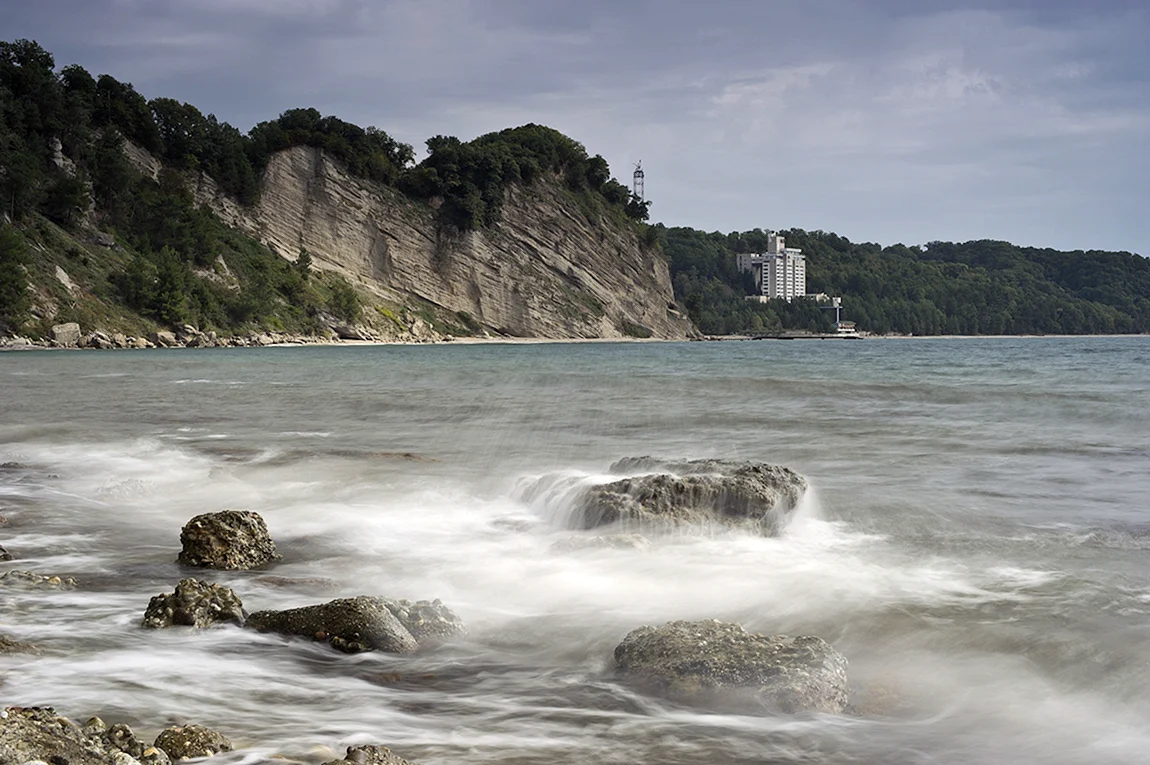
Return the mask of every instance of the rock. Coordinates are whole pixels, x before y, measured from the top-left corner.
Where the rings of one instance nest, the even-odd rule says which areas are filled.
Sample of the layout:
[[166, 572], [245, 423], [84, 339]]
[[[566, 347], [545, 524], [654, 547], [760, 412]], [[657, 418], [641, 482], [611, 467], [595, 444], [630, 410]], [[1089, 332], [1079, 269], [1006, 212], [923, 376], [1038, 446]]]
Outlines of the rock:
[[347, 765], [351, 763], [358, 765], [414, 765], [408, 761], [394, 754], [386, 747], [377, 745], [349, 746], [343, 760], [334, 760], [324, 765]]
[[51, 707], [24, 708], [8, 707], [0, 712], [0, 763], [16, 765], [34, 760], [57, 765], [108, 765], [113, 756], [98, 739], [89, 738], [74, 722], [56, 715]]
[[329, 641], [338, 650], [349, 653], [377, 650], [393, 653], [411, 653], [419, 647], [416, 639], [390, 610], [386, 599], [363, 596], [339, 599], [323, 604], [279, 611], [261, 611], [250, 614], [245, 625], [261, 632], [274, 632], [287, 635], [304, 636], [317, 640]]
[[9, 570], [0, 576], [0, 586], [12, 586], [33, 589], [74, 589], [78, 584], [77, 580], [71, 577], [62, 577], [54, 575], [44, 575], [33, 572], [18, 570]]
[[178, 562], [185, 565], [207, 568], [231, 570], [245, 570], [259, 568], [280, 558], [262, 517], [253, 511], [227, 510], [215, 513], [207, 513], [196, 516], [183, 527], [181, 534], [182, 549], [178, 557]]
[[37, 655], [41, 652], [36, 646], [30, 643], [24, 642], [0, 633], [0, 655], [5, 654], [24, 654]]
[[466, 629], [461, 619], [438, 599], [432, 601], [422, 600], [414, 602], [407, 600], [381, 599], [387, 608], [421, 645], [447, 638], [466, 634]]
[[74, 322], [53, 325], [51, 330], [53, 339], [56, 345], [62, 347], [77, 347], [81, 337], [81, 330], [79, 324]]
[[11, 561], [15, 558], [2, 546], [0, 546], [0, 561]]
[[209, 757], [219, 753], [232, 751], [232, 745], [228, 739], [218, 732], [200, 725], [191, 725], [167, 728], [158, 735], [154, 743], [154, 747], [162, 750], [173, 760]]
[[592, 549], [627, 549], [645, 551], [650, 548], [650, 541], [644, 536], [637, 534], [609, 534], [593, 536], [574, 536], [559, 541], [551, 546], [551, 550], [558, 552], [571, 552]]
[[75, 291], [76, 286], [67, 273], [61, 266], [57, 265], [55, 267], [55, 275], [58, 281], [70, 292]]
[[82, 347], [105, 350], [114, 348], [115, 346], [111, 338], [105, 332], [97, 331], [88, 334], [83, 339], [81, 343]]
[[114, 347], [119, 348], [126, 348], [130, 347], [129, 339], [124, 333], [115, 333], [111, 335], [111, 341]]
[[149, 339], [155, 346], [168, 348], [172, 347], [176, 347], [180, 345], [174, 333], [167, 331], [158, 331], [151, 334]]
[[805, 478], [788, 468], [760, 463], [718, 460], [665, 461], [645, 457], [622, 460], [611, 466], [612, 473], [644, 473], [586, 489], [579, 499], [571, 521], [577, 528], [590, 529], [617, 523], [642, 529], [669, 530], [687, 525], [736, 527], [749, 529], [767, 535], [777, 535], [807, 489]]
[[97, 741], [110, 752], [117, 752], [128, 756], [133, 760], [138, 760], [142, 755], [145, 749], [144, 745], [138, 740], [129, 726], [121, 723], [108, 726], [100, 717], [93, 717], [86, 722], [82, 729], [83, 733], [91, 739]]
[[769, 636], [747, 633], [739, 624], [710, 621], [674, 621], [658, 627], [644, 627], [631, 631], [613, 652], [617, 667], [629, 681], [679, 701], [722, 707], [742, 706], [751, 701], [771, 711], [790, 713], [806, 711], [840, 713], [846, 708], [848, 695], [845, 658], [821, 638], [810, 636]]
[[115, 238], [110, 234], [101, 231], [97, 231], [92, 234], [92, 241], [101, 246], [109, 248], [113, 247], [117, 244]]
[[229, 588], [192, 578], [180, 580], [173, 593], [157, 595], [151, 599], [144, 615], [142, 627], [155, 629], [177, 626], [190, 626], [202, 629], [217, 623], [233, 623], [242, 626], [244, 617], [241, 599]]
[[154, 746], [145, 749], [139, 759], [145, 765], [171, 765], [171, 759], [165, 751]]

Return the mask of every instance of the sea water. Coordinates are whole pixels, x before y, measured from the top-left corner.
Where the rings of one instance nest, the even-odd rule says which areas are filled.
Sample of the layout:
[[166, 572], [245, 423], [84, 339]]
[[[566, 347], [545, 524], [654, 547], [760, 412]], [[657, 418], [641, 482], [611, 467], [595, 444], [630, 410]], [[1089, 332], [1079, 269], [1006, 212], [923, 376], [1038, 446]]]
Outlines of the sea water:
[[[349, 744], [380, 743], [422, 765], [457, 763], [1141, 763], [1150, 754], [1150, 341], [1141, 337], [335, 347], [0, 354], [0, 461], [20, 464], [0, 471], [0, 541], [17, 559], [0, 566], [75, 577], [80, 587], [63, 591], [0, 588], [0, 631], [39, 645], [42, 656], [0, 656], [0, 703], [53, 706], [66, 716], [128, 723], [147, 740], [166, 725], [196, 721], [222, 731], [238, 748], [221, 762], [258, 762], [277, 754], [317, 763]], [[442, 600], [468, 623], [468, 637], [416, 655], [340, 654], [321, 644], [233, 628], [145, 631], [139, 625], [147, 601], [193, 573], [175, 564], [181, 526], [194, 515], [228, 508], [254, 509], [263, 516], [285, 559], [263, 572], [200, 572], [236, 591], [249, 611], [305, 605], [359, 594]], [[635, 692], [613, 673], [613, 648], [632, 628], [677, 619], [735, 620], [753, 632], [821, 635], [850, 660], [851, 713], [780, 716], [715, 714]], [[648, 454], [676, 458], [720, 457], [781, 463], [805, 475], [813, 487], [782, 537], [705, 533], [653, 537], [650, 550], [558, 550], [573, 495], [622, 457]]]

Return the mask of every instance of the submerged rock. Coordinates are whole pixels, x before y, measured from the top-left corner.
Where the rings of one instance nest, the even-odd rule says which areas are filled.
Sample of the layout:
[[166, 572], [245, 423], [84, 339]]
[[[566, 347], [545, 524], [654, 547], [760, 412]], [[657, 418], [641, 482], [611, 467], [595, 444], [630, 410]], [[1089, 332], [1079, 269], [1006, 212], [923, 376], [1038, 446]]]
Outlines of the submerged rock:
[[341, 760], [334, 760], [324, 765], [347, 765], [352, 762], [356, 765], [414, 765], [408, 761], [392, 753], [387, 747], [376, 745], [348, 746], [345, 758]]
[[650, 548], [650, 541], [645, 537], [639, 534], [606, 534], [591, 536], [574, 536], [558, 541], [551, 546], [551, 550], [558, 552], [571, 552], [594, 549], [601, 549], [634, 550], [645, 551]]
[[846, 659], [819, 636], [768, 636], [748, 633], [738, 624], [712, 621], [674, 621], [658, 627], [645, 626], [630, 632], [614, 651], [616, 665], [627, 679], [642, 687], [680, 701], [710, 706], [735, 707], [751, 702], [772, 711], [791, 713], [806, 711], [841, 713], [847, 706]]
[[591, 529], [612, 524], [637, 527], [641, 529], [667, 530], [688, 525], [746, 528], [767, 535], [778, 535], [807, 489], [807, 482], [802, 476], [785, 467], [753, 462], [720, 460], [668, 461], [642, 457], [621, 460], [610, 467], [611, 473], [636, 475], [586, 489], [577, 502], [573, 523], [576, 528]]
[[421, 645], [443, 639], [466, 634], [466, 629], [461, 619], [438, 599], [432, 601], [422, 600], [414, 602], [404, 599], [395, 600], [389, 599], [381, 599], [386, 607]]
[[226, 510], [221, 512], [201, 514], [191, 519], [183, 528], [181, 534], [182, 549], [178, 557], [178, 562], [184, 565], [215, 569], [244, 570], [259, 568], [280, 558], [262, 517], [253, 511]]
[[308, 637], [318, 641], [327, 641], [338, 650], [348, 653], [356, 653], [373, 650], [395, 653], [410, 653], [418, 648], [418, 641], [390, 610], [387, 599], [361, 596], [334, 600], [327, 603], [280, 611], [261, 611], [250, 614], [245, 625], [258, 631]]
[[157, 629], [175, 626], [189, 626], [202, 629], [217, 623], [234, 623], [242, 626], [245, 616], [240, 598], [229, 588], [192, 578], [180, 580], [173, 593], [154, 596], [147, 607], [142, 624], [145, 628]]
[[13, 561], [13, 556], [0, 544], [0, 561]]
[[0, 586], [21, 587], [31, 589], [72, 589], [79, 585], [77, 580], [71, 577], [62, 577], [55, 575], [45, 575], [23, 570], [10, 570], [0, 576]]
[[27, 642], [21, 641], [4, 634], [0, 634], [0, 655], [5, 654], [23, 654], [38, 655], [41, 651], [34, 645]]
[[216, 731], [200, 725], [189, 725], [167, 728], [158, 735], [154, 743], [154, 747], [163, 751], [173, 760], [209, 757], [219, 753], [232, 751], [232, 743], [225, 737]]

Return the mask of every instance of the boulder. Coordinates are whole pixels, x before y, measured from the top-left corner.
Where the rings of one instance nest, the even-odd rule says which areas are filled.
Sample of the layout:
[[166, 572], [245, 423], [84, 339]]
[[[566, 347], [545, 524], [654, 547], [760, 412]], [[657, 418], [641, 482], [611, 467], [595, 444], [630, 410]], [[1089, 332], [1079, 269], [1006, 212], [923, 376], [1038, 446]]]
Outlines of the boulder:
[[96, 331], [84, 336], [80, 344], [86, 348], [107, 350], [115, 347], [114, 343], [108, 335], [101, 331]]
[[422, 600], [414, 602], [404, 599], [395, 600], [389, 599], [380, 599], [392, 614], [421, 645], [443, 639], [466, 634], [466, 629], [461, 619], [438, 599], [432, 601]]
[[12, 569], [0, 576], [0, 586], [20, 587], [30, 589], [74, 589], [78, 584], [77, 580], [71, 577], [62, 577], [54, 575], [45, 575], [27, 571]]
[[151, 334], [149, 339], [155, 346], [168, 348], [172, 347], [176, 347], [180, 345], [174, 333], [167, 331], [158, 331]]
[[769, 636], [747, 633], [739, 624], [710, 621], [674, 621], [658, 627], [645, 626], [629, 633], [613, 652], [618, 669], [628, 681], [678, 701], [727, 708], [755, 705], [770, 711], [787, 713], [806, 712], [842, 713], [847, 706], [846, 659], [819, 636]]
[[13, 561], [13, 556], [0, 544], [0, 561]]
[[212, 756], [219, 753], [232, 751], [232, 745], [228, 739], [218, 732], [204, 726], [191, 724], [183, 726], [171, 727], [164, 730], [155, 738], [154, 747], [163, 751], [173, 760], [178, 760]]
[[614, 524], [648, 530], [668, 530], [688, 525], [743, 528], [767, 535], [778, 535], [807, 489], [807, 483], [802, 476], [787, 468], [763, 463], [717, 460], [666, 461], [644, 457], [621, 460], [610, 467], [612, 473], [634, 475], [619, 480], [586, 488], [577, 501], [572, 523], [576, 528], [589, 529]]
[[73, 322], [66, 323], [55, 325], [51, 329], [53, 340], [57, 346], [64, 347], [77, 347], [81, 337], [81, 333], [80, 324]]
[[328, 641], [335, 648], [346, 653], [355, 653], [376, 650], [392, 653], [411, 653], [419, 647], [417, 640], [390, 610], [386, 599], [363, 596], [334, 600], [327, 603], [280, 611], [261, 611], [250, 614], [245, 625], [258, 631], [308, 637], [318, 641]]
[[348, 746], [345, 758], [341, 760], [335, 760], [324, 764], [326, 765], [414, 765], [408, 761], [394, 754], [387, 747], [376, 745]]
[[253, 511], [226, 510], [221, 512], [201, 514], [190, 520], [181, 531], [182, 549], [178, 557], [178, 562], [185, 565], [206, 568], [230, 570], [245, 570], [259, 568], [280, 558], [262, 517]]
[[90, 738], [80, 727], [70, 720], [56, 715], [51, 707], [24, 708], [7, 706], [0, 714], [0, 763], [11, 763], [15, 765], [32, 761], [71, 765], [109, 765], [115, 753], [109, 751], [98, 738]]
[[218, 623], [233, 623], [243, 626], [244, 614], [240, 598], [229, 588], [192, 578], [180, 580], [173, 593], [154, 596], [147, 607], [142, 624], [144, 628], [156, 629], [177, 626], [188, 626], [203, 629]]

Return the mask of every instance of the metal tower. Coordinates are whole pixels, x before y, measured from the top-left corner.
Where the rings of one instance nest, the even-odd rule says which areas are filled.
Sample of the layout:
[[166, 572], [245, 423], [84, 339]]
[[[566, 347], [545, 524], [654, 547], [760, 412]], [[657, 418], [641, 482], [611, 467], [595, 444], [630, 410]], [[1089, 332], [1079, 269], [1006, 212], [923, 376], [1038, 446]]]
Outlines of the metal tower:
[[644, 185], [645, 175], [641, 165], [641, 160], [636, 164], [633, 176], [633, 194], [640, 202], [644, 201], [645, 195], [645, 190]]

